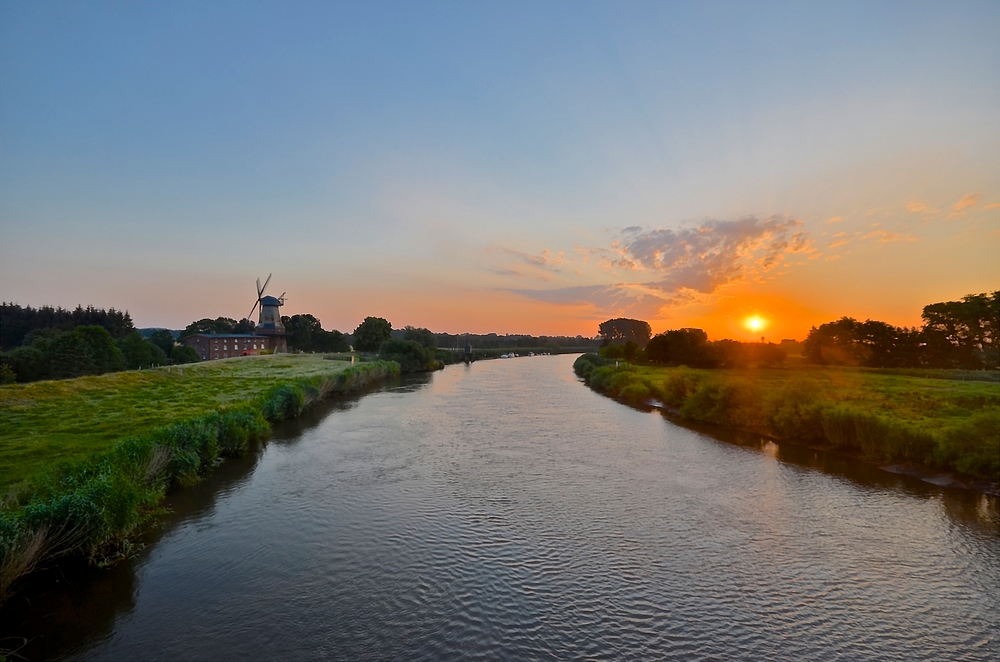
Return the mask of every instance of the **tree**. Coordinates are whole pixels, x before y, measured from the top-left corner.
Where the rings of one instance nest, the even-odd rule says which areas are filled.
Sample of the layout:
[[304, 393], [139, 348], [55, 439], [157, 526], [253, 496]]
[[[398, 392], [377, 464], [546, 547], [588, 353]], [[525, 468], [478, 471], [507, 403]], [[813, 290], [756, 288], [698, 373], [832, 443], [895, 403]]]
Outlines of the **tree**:
[[636, 342], [640, 347], [645, 348], [651, 338], [651, 327], [647, 322], [628, 318], [616, 318], [605, 321], [599, 325], [599, 332], [605, 344], [624, 344], [630, 340]]
[[176, 342], [171, 332], [164, 329], [160, 329], [153, 332], [147, 340], [161, 349], [166, 356], [171, 356]]
[[382, 343], [391, 339], [391, 325], [387, 320], [377, 317], [366, 317], [364, 321], [354, 330], [354, 348], [359, 351], [370, 352], [378, 351]]
[[419, 343], [424, 347], [432, 350], [438, 348], [437, 339], [433, 333], [427, 328], [419, 328], [407, 325], [403, 335], [403, 340], [411, 340]]
[[663, 363], [682, 364], [694, 367], [714, 367], [718, 362], [713, 355], [712, 349], [708, 342], [708, 336], [703, 330], [695, 328], [683, 328], [676, 330], [669, 330], [652, 338], [646, 346], [645, 355], [648, 361]]
[[[219, 317], [213, 320], [208, 318], [204, 318], [190, 324], [181, 332], [180, 337], [181, 341], [190, 336], [198, 334], [226, 334], [237, 333], [237, 327], [238, 323], [233, 318]], [[253, 328], [251, 324], [250, 331], [244, 331], [247, 333], [252, 332]]]
[[823, 324], [818, 327], [811, 327], [803, 346], [803, 355], [807, 363], [823, 365], [843, 365], [854, 366], [861, 365], [866, 353], [857, 342], [860, 323], [856, 320], [846, 316], [837, 321]]
[[413, 340], [397, 339], [390, 339], [380, 344], [378, 356], [380, 360], [393, 361], [399, 363], [402, 372], [423, 372], [434, 368], [433, 351]]
[[300, 314], [289, 317], [285, 316], [280, 319], [286, 330], [288, 346], [292, 349], [303, 351], [316, 351], [317, 340], [321, 341], [324, 331], [319, 320], [310, 314]]
[[175, 345], [172, 350], [170, 357], [173, 364], [181, 364], [194, 363], [200, 360], [198, 353], [193, 347], [186, 345]]
[[138, 332], [134, 332], [117, 342], [126, 368], [131, 370], [149, 367], [155, 365], [163, 365], [166, 361], [166, 355], [159, 347], [141, 337]]
[[924, 361], [930, 367], [949, 367], [973, 369], [997, 365], [998, 333], [1000, 329], [1000, 290], [992, 292], [965, 296], [959, 301], [941, 302], [925, 306], [922, 312], [924, 323], [922, 339], [925, 344]]

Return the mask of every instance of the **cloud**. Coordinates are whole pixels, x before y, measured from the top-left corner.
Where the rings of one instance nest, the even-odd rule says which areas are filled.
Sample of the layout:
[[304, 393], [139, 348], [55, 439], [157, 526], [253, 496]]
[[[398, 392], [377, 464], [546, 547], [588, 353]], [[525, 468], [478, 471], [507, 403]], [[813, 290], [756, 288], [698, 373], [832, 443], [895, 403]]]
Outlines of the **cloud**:
[[939, 213], [940, 209], [935, 209], [930, 207], [925, 203], [917, 201], [913, 201], [906, 205], [906, 209], [912, 213], [926, 215], [931, 215]]
[[546, 303], [558, 305], [590, 308], [592, 314], [604, 317], [624, 316], [637, 317], [656, 317], [662, 309], [672, 303], [670, 300], [647, 291], [641, 286], [622, 283], [610, 285], [577, 286], [542, 290], [526, 289], [511, 289], [510, 292]]
[[[664, 308], [708, 300], [722, 288], [730, 285], [762, 280], [764, 276], [785, 264], [786, 256], [795, 254], [813, 259], [821, 256], [808, 234], [801, 229], [802, 221], [782, 216], [762, 218], [748, 216], [734, 220], [707, 220], [696, 226], [678, 229], [643, 229], [635, 225], [622, 230], [610, 248], [574, 248], [584, 265], [591, 256], [599, 260], [597, 266], [606, 271], [617, 273], [629, 272], [632, 282], [539, 289], [509, 289], [512, 293], [555, 305], [588, 307], [595, 315], [645, 317], [660, 317]], [[507, 250], [532, 265], [541, 266], [541, 258]], [[643, 282], [636, 282], [635, 275], [645, 275]]]
[[989, 204], [983, 207], [984, 210], [989, 210], [993, 209], [1000, 208], [1000, 202]]
[[499, 248], [503, 252], [515, 256], [527, 264], [534, 266], [551, 270], [558, 271], [558, 266], [564, 262], [563, 253], [561, 252], [557, 255], [553, 255], [549, 249], [545, 249], [541, 255], [533, 255], [506, 248]]
[[917, 237], [908, 234], [904, 234], [882, 230], [875, 230], [864, 235], [863, 239], [878, 239], [879, 243], [891, 243], [903, 241], [910, 242], [917, 241]]
[[982, 193], [978, 192], [979, 193], [970, 194], [963, 196], [953, 207], [954, 211], [947, 216], [948, 220], [955, 217], [963, 216], [966, 212], [964, 211], [969, 207], [974, 206], [978, 203]]
[[779, 265], [786, 253], [811, 254], [817, 250], [805, 232], [797, 230], [803, 222], [776, 215], [765, 219], [749, 216], [736, 220], [708, 220], [696, 227], [677, 230], [667, 229], [650, 230], [627, 237], [615, 246], [623, 260], [629, 262], [634, 270], [652, 272], [660, 278], [645, 285], [673, 294], [685, 289], [707, 294], [713, 293], [723, 286], [756, 278]]
[[834, 216], [827, 219], [822, 223], [827, 224], [834, 224], [842, 222], [845, 220], [843, 216]]

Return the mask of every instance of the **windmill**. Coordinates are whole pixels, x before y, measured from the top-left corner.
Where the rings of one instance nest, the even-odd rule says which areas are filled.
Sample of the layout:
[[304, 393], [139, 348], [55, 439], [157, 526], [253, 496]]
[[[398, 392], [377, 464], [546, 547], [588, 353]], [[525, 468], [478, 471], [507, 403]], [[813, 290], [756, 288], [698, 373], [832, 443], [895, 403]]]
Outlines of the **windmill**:
[[258, 335], [284, 336], [285, 329], [282, 323], [279, 309], [285, 302], [285, 293], [283, 292], [279, 297], [265, 296], [266, 289], [271, 279], [272, 273], [267, 278], [262, 287], [259, 279], [257, 279], [257, 299], [247, 319], [251, 319], [259, 305], [260, 309], [258, 323], [254, 333]]

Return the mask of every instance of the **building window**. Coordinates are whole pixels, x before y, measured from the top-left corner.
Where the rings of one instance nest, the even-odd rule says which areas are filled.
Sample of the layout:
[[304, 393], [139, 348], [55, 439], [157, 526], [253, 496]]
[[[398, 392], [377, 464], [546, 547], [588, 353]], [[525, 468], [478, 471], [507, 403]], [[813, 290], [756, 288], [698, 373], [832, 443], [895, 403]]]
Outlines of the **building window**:
[[214, 357], [216, 359], [220, 358], [219, 357], [218, 353], [216, 353]]

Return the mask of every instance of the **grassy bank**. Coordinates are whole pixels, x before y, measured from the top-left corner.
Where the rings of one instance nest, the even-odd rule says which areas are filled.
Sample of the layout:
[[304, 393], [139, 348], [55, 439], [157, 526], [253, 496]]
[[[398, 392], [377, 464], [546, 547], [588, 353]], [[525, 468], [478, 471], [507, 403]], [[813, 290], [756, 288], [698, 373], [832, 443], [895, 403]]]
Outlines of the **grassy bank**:
[[0, 453], [5, 479], [5, 499], [0, 508], [0, 601], [14, 582], [42, 561], [66, 554], [85, 554], [98, 562], [128, 552], [130, 538], [155, 509], [168, 488], [192, 482], [226, 456], [240, 456], [268, 436], [271, 422], [295, 417], [310, 404], [331, 394], [352, 392], [400, 373], [396, 363], [372, 362], [352, 366], [349, 362], [325, 360], [320, 356], [249, 357], [176, 368], [2, 387]]
[[1000, 482], [1000, 383], [971, 380], [957, 373], [949, 380], [944, 370], [920, 377], [869, 370], [824, 367], [785, 369], [705, 370], [614, 364], [589, 353], [576, 360], [573, 368], [593, 389], [635, 405], [656, 399], [688, 419], [756, 431], [772, 437], [856, 453], [868, 461], [882, 463], [909, 463], [935, 469], [952, 470], [995, 483]]

